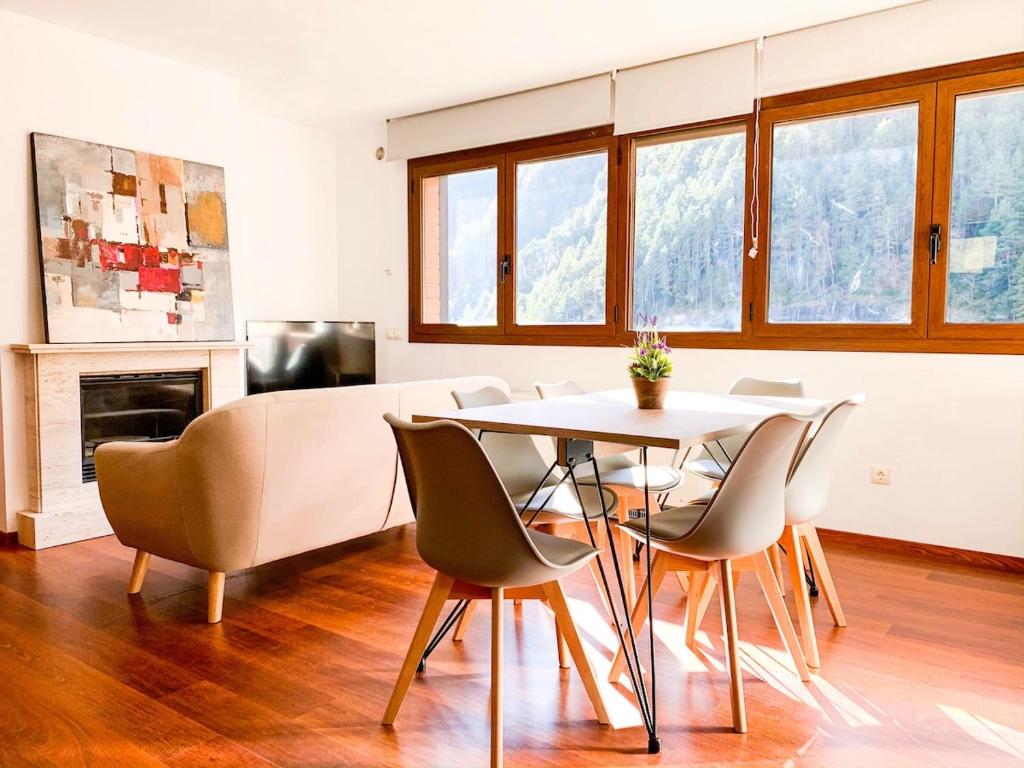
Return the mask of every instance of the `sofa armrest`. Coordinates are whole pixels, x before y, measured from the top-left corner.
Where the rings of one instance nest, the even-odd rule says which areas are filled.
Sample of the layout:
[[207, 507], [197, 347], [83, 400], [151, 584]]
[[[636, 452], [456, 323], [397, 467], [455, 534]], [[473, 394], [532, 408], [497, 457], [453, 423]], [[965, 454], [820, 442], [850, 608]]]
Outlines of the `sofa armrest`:
[[189, 544], [182, 504], [177, 455], [178, 441], [162, 443], [115, 442], [96, 447], [95, 462], [100, 498], [105, 513], [119, 541], [126, 546], [165, 558], [200, 567]]

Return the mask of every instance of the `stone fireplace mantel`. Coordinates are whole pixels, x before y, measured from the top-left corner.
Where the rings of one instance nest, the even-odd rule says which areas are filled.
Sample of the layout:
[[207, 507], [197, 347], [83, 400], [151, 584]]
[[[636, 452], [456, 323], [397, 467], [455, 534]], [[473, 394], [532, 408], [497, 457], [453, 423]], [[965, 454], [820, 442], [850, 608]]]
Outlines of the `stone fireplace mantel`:
[[199, 371], [202, 377], [202, 412], [244, 396], [244, 350], [252, 345], [246, 342], [155, 342], [145, 343], [51, 344], [12, 345], [11, 350], [20, 357], [25, 386], [28, 482], [28, 508], [17, 515], [18, 542], [35, 549], [111, 534], [110, 528], [103, 513], [96, 482], [82, 482], [82, 438], [80, 377], [93, 375], [174, 371]]

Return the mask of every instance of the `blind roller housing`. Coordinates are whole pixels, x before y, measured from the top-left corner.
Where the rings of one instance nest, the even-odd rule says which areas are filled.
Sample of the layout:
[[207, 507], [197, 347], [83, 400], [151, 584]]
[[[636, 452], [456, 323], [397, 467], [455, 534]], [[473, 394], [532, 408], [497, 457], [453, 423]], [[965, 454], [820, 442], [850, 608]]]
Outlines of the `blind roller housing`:
[[612, 123], [612, 85], [610, 73], [588, 78], [411, 116], [389, 120], [387, 126], [387, 159], [400, 160], [583, 129]]
[[755, 43], [752, 41], [619, 71], [616, 76], [615, 99], [615, 134], [621, 134], [692, 123], [751, 112], [754, 97]]
[[1024, 0], [929, 0], [917, 3], [766, 38], [763, 56], [762, 95], [775, 95], [1024, 50]]

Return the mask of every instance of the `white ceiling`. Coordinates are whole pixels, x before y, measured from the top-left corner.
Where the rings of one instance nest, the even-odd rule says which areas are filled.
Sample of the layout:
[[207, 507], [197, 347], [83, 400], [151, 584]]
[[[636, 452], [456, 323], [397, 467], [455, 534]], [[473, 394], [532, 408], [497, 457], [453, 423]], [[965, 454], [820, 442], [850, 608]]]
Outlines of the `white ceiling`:
[[353, 117], [393, 117], [534, 87], [657, 60], [909, 3], [903, 0], [503, 0], [159, 0], [0, 0], [2, 8], [239, 78], [247, 94], [277, 116], [332, 128]]

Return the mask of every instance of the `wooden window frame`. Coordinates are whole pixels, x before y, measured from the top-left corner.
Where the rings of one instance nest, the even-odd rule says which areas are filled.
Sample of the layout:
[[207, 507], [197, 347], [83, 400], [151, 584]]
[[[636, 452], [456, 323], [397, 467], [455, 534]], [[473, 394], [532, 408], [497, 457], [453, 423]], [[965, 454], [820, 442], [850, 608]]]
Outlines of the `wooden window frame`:
[[[754, 336], [762, 337], [850, 339], [920, 339], [926, 337], [929, 241], [931, 218], [931, 185], [933, 157], [935, 86], [924, 84], [762, 110], [760, 118], [759, 197], [759, 253], [755, 261]], [[918, 114], [913, 246], [911, 256], [910, 321], [904, 324], [872, 323], [791, 323], [769, 322], [771, 251], [771, 209], [774, 130], [776, 126], [819, 119], [837, 118], [912, 105], [917, 105]]]
[[[410, 166], [409, 233], [410, 254], [417, 254], [409, 262], [409, 316], [410, 340], [415, 336], [417, 340], [468, 340], [482, 337], [498, 337], [504, 334], [503, 318], [504, 314], [504, 292], [499, 280], [499, 272], [503, 244], [504, 222], [501, 213], [503, 204], [505, 173], [504, 155], [499, 154], [484, 154], [477, 156]], [[496, 295], [496, 324], [486, 326], [464, 326], [451, 323], [427, 323], [423, 321], [422, 308], [422, 268], [421, 249], [422, 227], [422, 185], [424, 179], [490, 168], [497, 169], [496, 191], [498, 211], [496, 240], [497, 246], [494, 262]]]
[[[615, 140], [610, 136], [557, 143], [553, 145], [525, 148], [506, 154], [505, 228], [507, 248], [505, 252], [509, 257], [511, 268], [510, 279], [505, 283], [506, 335], [531, 339], [567, 337], [585, 339], [597, 337], [613, 338], [614, 334], [616, 295], [614, 275], [616, 267], [615, 250], [617, 226], [616, 204], [618, 196], [616, 192], [617, 161]], [[515, 321], [518, 278], [518, 245], [516, 241], [516, 221], [518, 208], [517, 187], [517, 169], [520, 164], [569, 158], [600, 152], [606, 153], [608, 187], [606, 217], [605, 299], [604, 322], [600, 324], [543, 324], [521, 325]]]
[[942, 227], [943, 241], [931, 270], [929, 294], [931, 298], [928, 321], [928, 335], [933, 338], [950, 339], [1004, 339], [1024, 341], [1024, 323], [951, 323], [946, 321], [948, 276], [948, 249], [950, 226], [956, 100], [958, 96], [980, 94], [1024, 86], [1024, 67], [967, 76], [938, 82], [936, 129], [936, 155], [932, 220]]
[[745, 255], [750, 249], [751, 239], [749, 211], [751, 206], [754, 145], [753, 114], [733, 116], [663, 129], [640, 132], [620, 137], [619, 152], [624, 161], [619, 164], [619, 195], [626, 204], [621, 206], [616, 274], [618, 282], [617, 294], [622, 297], [622, 306], [616, 332], [617, 344], [630, 345], [633, 337], [632, 317], [634, 308], [632, 287], [635, 258], [635, 211], [636, 151], [638, 146], [670, 143], [708, 136], [735, 133], [738, 126], [745, 135], [744, 159], [745, 169], [742, 266], [741, 281], [740, 329], [736, 331], [665, 331], [670, 347], [736, 347], [749, 346], [752, 342], [751, 324], [747, 309], [753, 297], [751, 263]]
[[[754, 113], [614, 137], [611, 125], [558, 135], [409, 160], [409, 341], [414, 342], [471, 343], [515, 345], [613, 346], [631, 343], [635, 146], [641, 142], [741, 123], [747, 125], [744, 253], [750, 250], [753, 164], [757, 163], [759, 252], [755, 260], [744, 256], [741, 331], [669, 332], [669, 343], [674, 347], [740, 349], [1013, 354], [1024, 354], [1024, 324], [945, 324], [945, 247], [936, 265], [930, 265], [930, 224], [940, 222], [948, 233], [948, 187], [952, 158], [952, 122], [956, 95], [1016, 85], [1024, 70], [1024, 53], [1015, 53], [764, 98], [761, 103], [759, 157], [754, 157]], [[907, 325], [767, 323], [768, 273], [770, 258], [770, 190], [772, 125], [811, 116], [824, 117], [909, 102], [919, 102], [918, 173], [911, 296], [911, 322]], [[515, 271], [498, 295], [498, 326], [481, 327], [427, 324], [421, 322], [419, 243], [420, 232], [419, 183], [426, 176], [484, 167], [483, 160], [500, 157], [497, 271], [504, 254], [514, 260], [515, 162], [578, 154], [573, 148], [603, 146], [609, 150], [608, 241], [605, 324], [598, 326], [514, 326]]]

